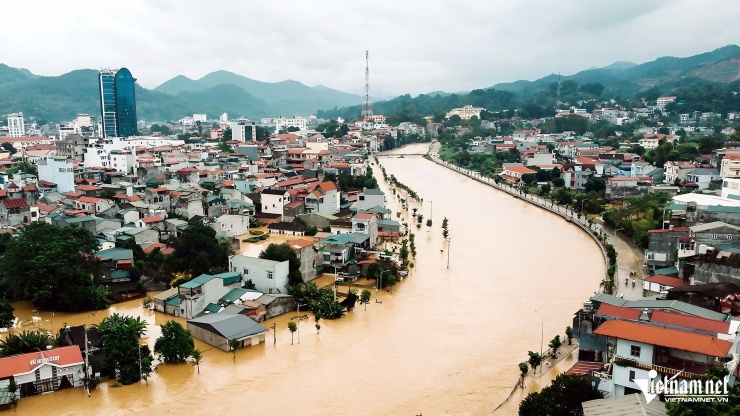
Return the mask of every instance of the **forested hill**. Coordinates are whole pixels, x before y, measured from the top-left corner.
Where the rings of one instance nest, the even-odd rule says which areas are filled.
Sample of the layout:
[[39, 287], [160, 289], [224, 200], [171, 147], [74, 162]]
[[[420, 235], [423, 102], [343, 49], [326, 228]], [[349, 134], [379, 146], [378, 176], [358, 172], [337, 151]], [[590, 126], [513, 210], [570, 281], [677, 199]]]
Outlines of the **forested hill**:
[[[709, 52], [684, 58], [664, 57], [638, 65], [625, 62], [618, 62], [603, 68], [588, 69], [569, 76], [550, 75], [537, 80], [498, 84], [488, 88], [474, 90], [466, 94], [450, 94], [436, 93], [414, 97], [405, 95], [386, 101], [373, 103], [374, 112], [378, 114], [390, 114], [402, 112], [413, 114], [431, 114], [437, 111], [445, 111], [468, 104], [485, 108], [491, 111], [513, 110], [531, 103], [541, 107], [554, 107], [558, 101], [575, 104], [579, 101], [595, 99], [604, 100], [614, 99], [625, 102], [639, 98], [654, 99], [661, 95], [674, 95], [683, 90], [692, 90], [698, 96], [697, 90], [710, 90], [711, 99], [717, 98], [714, 94], [724, 95], [729, 90], [738, 90], [737, 84], [740, 79], [740, 46], [730, 45]], [[356, 120], [359, 116], [361, 108], [356, 106], [320, 111], [316, 115], [326, 118], [342, 117], [348, 120]], [[531, 114], [534, 118], [544, 115]], [[738, 108], [729, 108], [728, 111], [734, 111]]]

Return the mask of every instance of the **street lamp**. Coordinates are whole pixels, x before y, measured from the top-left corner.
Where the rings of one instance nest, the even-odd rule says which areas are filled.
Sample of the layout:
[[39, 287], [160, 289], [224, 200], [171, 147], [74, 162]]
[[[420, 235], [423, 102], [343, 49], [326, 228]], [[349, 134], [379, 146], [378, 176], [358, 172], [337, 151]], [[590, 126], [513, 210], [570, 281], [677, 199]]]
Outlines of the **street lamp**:
[[449, 268], [449, 263], [451, 243], [451, 237], [449, 236], [447, 237], [445, 237], [445, 239], [448, 243], [447, 252], [448, 252], [447, 261], [447, 268]]
[[379, 277], [377, 280], [376, 285], [376, 303], [382, 303], [380, 299], [380, 284], [384, 273], [388, 273], [391, 271], [389, 270], [382, 270]]

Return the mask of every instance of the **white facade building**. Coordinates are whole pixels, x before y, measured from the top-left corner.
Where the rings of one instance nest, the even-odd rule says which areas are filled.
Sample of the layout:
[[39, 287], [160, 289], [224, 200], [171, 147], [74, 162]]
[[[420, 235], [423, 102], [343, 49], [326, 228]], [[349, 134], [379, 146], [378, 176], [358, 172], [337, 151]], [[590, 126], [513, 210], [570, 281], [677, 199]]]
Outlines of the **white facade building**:
[[305, 130], [307, 127], [307, 120], [304, 118], [297, 115], [291, 118], [286, 118], [281, 116], [273, 120], [276, 127], [276, 131], [286, 128], [291, 127], [295, 127], [301, 130]]
[[721, 190], [721, 198], [730, 198], [730, 195], [740, 197], [740, 179], [732, 178], [724, 178]]
[[286, 285], [288, 284], [289, 261], [280, 262], [237, 254], [230, 257], [229, 262], [229, 270], [240, 274], [244, 283], [250, 280], [254, 284], [256, 289], [265, 293], [287, 293]]
[[484, 108], [478, 108], [471, 105], [466, 105], [461, 108], [454, 108], [449, 111], [446, 115], [447, 119], [454, 115], [458, 115], [461, 119], [465, 120], [469, 120], [474, 116], [480, 118], [480, 113], [486, 109]]
[[57, 191], [62, 193], [75, 191], [75, 178], [72, 160], [63, 156], [52, 156], [37, 162], [38, 172], [39, 179], [51, 182], [57, 184]]
[[205, 114], [193, 114], [192, 118], [196, 123], [197, 121], [206, 122], [207, 120], [207, 115]]
[[256, 141], [256, 123], [252, 121], [244, 119], [240, 119], [229, 123], [232, 133], [232, 140], [241, 141]]
[[84, 385], [84, 362], [80, 349], [77, 345], [11, 356], [0, 359], [0, 388], [7, 389], [11, 381], [15, 383], [16, 387], [15, 396], [19, 398], [56, 391], [64, 388], [75, 387], [80, 387]]
[[7, 115], [7, 124], [9, 131], [10, 137], [23, 137], [26, 135], [25, 130], [25, 125], [23, 113], [19, 112], [20, 113], [14, 113]]

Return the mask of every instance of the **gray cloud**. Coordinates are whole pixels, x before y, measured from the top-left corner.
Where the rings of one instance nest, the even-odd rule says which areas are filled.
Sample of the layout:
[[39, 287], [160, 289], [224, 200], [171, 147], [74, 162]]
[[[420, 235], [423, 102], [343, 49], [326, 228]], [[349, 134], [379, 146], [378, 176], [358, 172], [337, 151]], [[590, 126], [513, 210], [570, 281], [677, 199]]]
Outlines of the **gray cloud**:
[[365, 49], [370, 49], [372, 95], [379, 98], [406, 93], [416, 94], [436, 90], [457, 91], [485, 87], [501, 82], [538, 78], [553, 73], [571, 74], [594, 66], [604, 66], [621, 59], [641, 63], [665, 55], [690, 56], [738, 41], [734, 23], [740, 16], [740, 3], [712, 1], [697, 3], [691, 0], [599, 2], [581, 0], [562, 2], [543, 0], [507, 1], [378, 0], [370, 2], [284, 0], [280, 2], [250, 1], [105, 1], [82, 0], [67, 2], [28, 0], [5, 6], [13, 18], [5, 18], [0, 40], [3, 47], [3, 63], [44, 75], [57, 75], [78, 68], [129, 67], [142, 85], [151, 88], [178, 74], [197, 78], [220, 68], [255, 79], [272, 82], [292, 79], [311, 85], [320, 84], [350, 92], [363, 93]]

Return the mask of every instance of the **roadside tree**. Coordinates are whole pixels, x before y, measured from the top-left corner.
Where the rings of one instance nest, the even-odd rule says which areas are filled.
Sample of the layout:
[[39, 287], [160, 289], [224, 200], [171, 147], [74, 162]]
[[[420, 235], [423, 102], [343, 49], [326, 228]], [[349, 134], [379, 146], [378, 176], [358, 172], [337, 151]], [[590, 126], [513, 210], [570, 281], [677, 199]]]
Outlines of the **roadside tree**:
[[297, 325], [296, 323], [291, 321], [292, 322], [288, 322], [288, 328], [291, 333], [291, 345], [295, 344], [294, 343], [293, 339], [293, 335], [297, 330]]
[[193, 339], [190, 331], [186, 329], [178, 322], [171, 320], [160, 326], [163, 334], [156, 340], [154, 347], [154, 352], [159, 355], [166, 362], [182, 362], [192, 355], [195, 348]]
[[550, 386], [543, 388], [541, 392], [533, 392], [526, 396], [524, 400], [519, 405], [519, 416], [539, 416], [543, 415], [556, 416], [560, 416], [583, 415], [581, 403], [589, 400], [602, 399], [603, 395], [598, 389], [591, 384], [591, 381], [583, 377], [562, 374], [557, 376]]
[[542, 359], [542, 358], [539, 353], [538, 353], [530, 351], [528, 353], [529, 357], [528, 361], [529, 365], [533, 368], [533, 373], [536, 373], [536, 368], [541, 365]]

